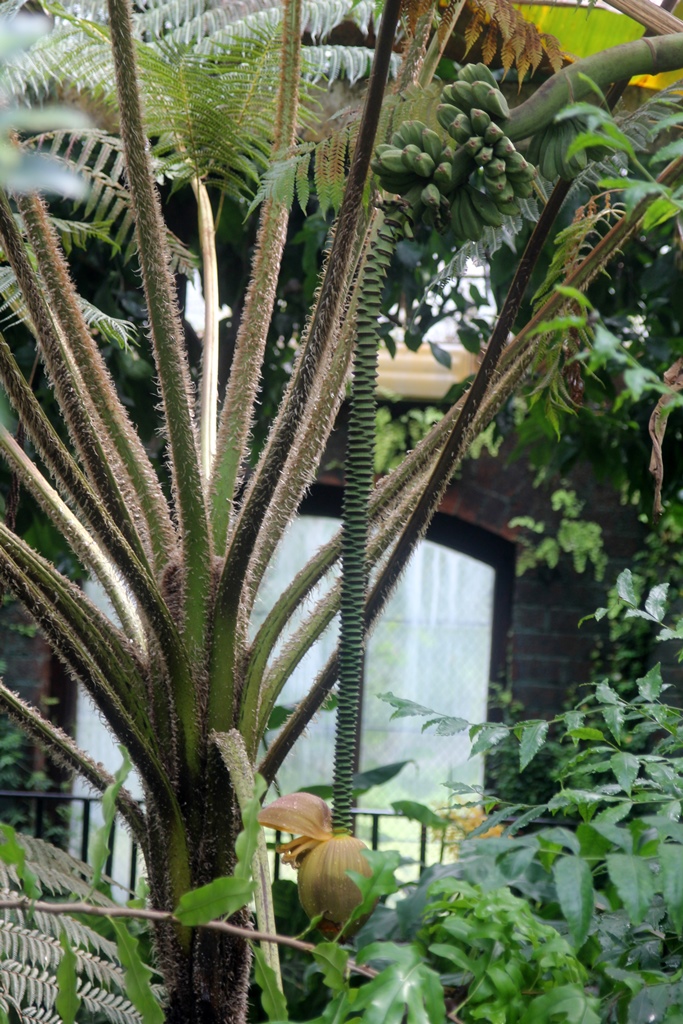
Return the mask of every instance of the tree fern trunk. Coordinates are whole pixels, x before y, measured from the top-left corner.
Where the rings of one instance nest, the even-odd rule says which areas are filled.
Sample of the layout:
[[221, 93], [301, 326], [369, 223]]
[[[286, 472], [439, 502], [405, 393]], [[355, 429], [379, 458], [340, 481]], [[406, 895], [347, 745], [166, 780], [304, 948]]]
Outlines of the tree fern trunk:
[[[156, 958], [167, 991], [166, 1024], [245, 1024], [247, 1016], [247, 1000], [252, 959], [249, 944], [242, 939], [202, 929], [183, 929], [173, 925], [163, 924], [156, 927]], [[219, 778], [211, 758], [211, 772], [205, 771], [202, 785], [197, 788], [196, 801], [203, 809], [200, 832], [188, 837], [192, 889], [204, 885], [221, 875], [232, 874], [235, 867], [234, 843], [242, 824], [237, 802], [227, 771], [223, 768]], [[165, 832], [162, 816], [151, 815], [149, 821], [152, 850], [147, 866], [151, 905], [171, 911], [177, 906], [178, 894], [170, 890], [168, 865], [165, 854]], [[231, 923], [249, 927], [251, 913], [246, 909], [232, 916]]]

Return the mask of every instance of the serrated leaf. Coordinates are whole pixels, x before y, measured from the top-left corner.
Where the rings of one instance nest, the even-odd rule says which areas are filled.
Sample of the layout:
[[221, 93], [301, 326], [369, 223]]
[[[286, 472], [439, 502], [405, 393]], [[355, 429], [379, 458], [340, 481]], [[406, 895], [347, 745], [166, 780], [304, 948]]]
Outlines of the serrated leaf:
[[598, 729], [590, 727], [580, 727], [578, 728], [570, 729], [568, 733], [573, 739], [582, 740], [592, 740], [599, 741], [605, 739], [604, 734]]
[[74, 1024], [82, 1001], [77, 994], [78, 980], [76, 967], [77, 959], [72, 949], [66, 932], [62, 930], [60, 937], [60, 942], [63, 952], [55, 976], [58, 992], [55, 1001], [55, 1007], [63, 1024]]
[[660, 876], [662, 892], [670, 917], [679, 937], [683, 932], [683, 845], [661, 844], [659, 848]]
[[609, 876], [619, 896], [623, 903], [632, 924], [640, 924], [648, 910], [655, 892], [655, 884], [654, 877], [646, 860], [631, 854], [618, 853], [606, 855], [606, 860]]
[[614, 705], [607, 705], [602, 708], [602, 715], [605, 722], [617, 742], [621, 742], [623, 738], [625, 716], [621, 707]]
[[617, 780], [624, 791], [630, 796], [633, 784], [638, 775], [639, 769], [639, 763], [638, 758], [629, 753], [623, 752], [619, 752], [614, 754], [610, 760], [611, 767]]
[[395, 709], [390, 719], [417, 716], [431, 719], [423, 725], [422, 731], [433, 725], [437, 725], [437, 733], [441, 735], [451, 735], [461, 732], [470, 727], [469, 723], [460, 718], [441, 714], [416, 702], [407, 699], [396, 697], [391, 691], [377, 695], [380, 699], [391, 705]]
[[312, 956], [322, 969], [324, 982], [326, 986], [336, 992], [344, 991], [346, 983], [347, 964], [350, 954], [338, 944], [331, 942], [324, 942], [318, 944], [312, 952]]
[[607, 682], [602, 682], [596, 685], [595, 694], [598, 703], [610, 705], [617, 705], [620, 703], [618, 695], [613, 691]]
[[586, 861], [580, 856], [562, 856], [553, 865], [553, 872], [557, 894], [561, 909], [569, 927], [574, 945], [578, 950], [583, 944], [587, 937], [594, 910], [594, 892], [592, 874]]
[[631, 570], [625, 569], [619, 575], [617, 579], [616, 586], [618, 595], [623, 601], [632, 606], [637, 606], [638, 600], [634, 585], [633, 576]]
[[138, 940], [130, 933], [126, 924], [120, 920], [109, 918], [116, 934], [118, 954], [125, 973], [125, 986], [128, 997], [141, 1016], [143, 1024], [163, 1024], [165, 1016], [149, 983], [153, 972], [143, 962], [138, 952]]
[[225, 915], [229, 916], [247, 904], [253, 895], [254, 883], [249, 879], [234, 877], [218, 878], [204, 886], [184, 894], [173, 914], [186, 926], [200, 925]]
[[636, 683], [640, 696], [649, 701], [653, 701], [658, 699], [661, 693], [663, 683], [661, 675], [661, 664], [659, 662], [649, 670], [645, 676], [637, 680]]
[[529, 725], [525, 725], [522, 731], [520, 742], [520, 771], [524, 770], [544, 744], [548, 731], [549, 725], [547, 721], [542, 721]]
[[[508, 727], [496, 724], [485, 724], [482, 728], [478, 729], [470, 754], [470, 758], [480, 753], [484, 753], [491, 749], [507, 737], [509, 733]], [[474, 727], [470, 731], [470, 736], [472, 734]]]
[[269, 1021], [288, 1021], [288, 1011], [285, 998], [279, 986], [277, 976], [272, 967], [268, 964], [262, 951], [258, 946], [254, 946], [254, 979], [261, 991], [261, 1001], [263, 1009]]

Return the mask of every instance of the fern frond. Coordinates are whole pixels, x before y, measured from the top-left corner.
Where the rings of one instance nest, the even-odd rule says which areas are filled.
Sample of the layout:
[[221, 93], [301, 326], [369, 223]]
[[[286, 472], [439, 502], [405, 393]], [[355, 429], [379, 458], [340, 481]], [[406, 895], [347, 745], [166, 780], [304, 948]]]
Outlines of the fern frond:
[[[38, 911], [27, 912], [20, 908], [5, 908], [0, 913], [0, 1006], [7, 1012], [10, 1004], [21, 1022], [52, 1021], [58, 1024], [61, 1019], [53, 1008], [57, 993], [56, 972], [63, 955], [60, 937], [64, 931], [76, 956], [78, 992], [89, 1018], [117, 1024], [140, 1024], [140, 1017], [126, 996], [124, 973], [118, 959], [116, 944], [86, 924], [67, 915], [53, 915]], [[42, 889], [58, 902], [75, 896], [102, 907], [117, 906], [106, 894], [92, 889], [92, 870], [88, 865], [43, 840], [16, 834], [16, 840], [25, 852], [25, 864], [40, 881]], [[14, 866], [0, 862], [0, 893], [4, 899], [20, 898], [20, 887]]]
[[486, 64], [492, 63], [499, 48], [501, 63], [506, 73], [515, 67], [520, 85], [528, 71], [535, 72], [545, 55], [553, 71], [559, 71], [563, 64], [563, 57], [559, 42], [554, 36], [540, 32], [536, 26], [525, 19], [509, 0], [467, 0], [464, 26], [461, 30], [465, 40], [467, 54], [478, 40], [482, 39], [482, 55]]
[[586, 205], [578, 208], [573, 221], [568, 227], [559, 232], [555, 239], [555, 251], [545, 278], [533, 297], [534, 311], [538, 310], [546, 301], [554, 289], [556, 284], [564, 280], [582, 261], [595, 246], [604, 233], [624, 214], [624, 207], [621, 203], [612, 204], [610, 192], [598, 197], [592, 197]]

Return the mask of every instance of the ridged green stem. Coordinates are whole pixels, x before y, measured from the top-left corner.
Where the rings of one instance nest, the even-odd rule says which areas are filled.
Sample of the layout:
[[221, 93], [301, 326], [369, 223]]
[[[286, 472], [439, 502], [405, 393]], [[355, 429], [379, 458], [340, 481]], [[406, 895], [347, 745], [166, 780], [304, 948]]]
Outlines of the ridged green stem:
[[646, 37], [605, 50], [570, 64], [549, 78], [523, 103], [512, 110], [509, 119], [504, 125], [506, 133], [512, 141], [522, 140], [538, 132], [548, 125], [562, 108], [574, 102], [595, 97], [590, 81], [603, 90], [611, 83], [642, 74], [656, 75], [663, 72], [677, 70], [683, 66], [683, 32], [655, 38]]
[[357, 725], [363, 670], [365, 600], [368, 580], [367, 548], [369, 527], [369, 504], [374, 475], [376, 397], [377, 325], [381, 311], [383, 284], [397, 240], [403, 233], [403, 223], [397, 216], [387, 218], [377, 232], [373, 260], [365, 264], [361, 287], [361, 298], [357, 314], [357, 344], [354, 357], [345, 470], [342, 527], [341, 627], [339, 649], [339, 680], [333, 779], [333, 828], [351, 831], [352, 782], [357, 750]]

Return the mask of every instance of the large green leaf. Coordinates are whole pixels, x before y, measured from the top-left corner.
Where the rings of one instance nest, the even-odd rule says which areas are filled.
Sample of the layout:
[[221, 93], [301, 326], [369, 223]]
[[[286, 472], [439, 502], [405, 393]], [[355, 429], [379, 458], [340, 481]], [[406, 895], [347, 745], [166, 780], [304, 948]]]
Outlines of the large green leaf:
[[441, 828], [445, 829], [450, 822], [440, 817], [428, 806], [414, 801], [406, 800], [392, 802], [392, 808], [398, 813], [412, 820], [415, 820], [426, 826], [433, 828]]
[[318, 944], [312, 952], [312, 956], [323, 972], [323, 979], [326, 986], [336, 992], [342, 991], [345, 987], [347, 974], [346, 968], [350, 954], [335, 942], [323, 942]]
[[229, 916], [247, 904], [253, 895], [254, 884], [251, 880], [232, 876], [219, 878], [204, 886], [184, 894], [173, 914], [185, 925], [192, 926], [203, 924], [225, 915]]
[[670, 917], [679, 936], [683, 931], [683, 845], [664, 844], [659, 847], [660, 874], [661, 888]]
[[655, 879], [647, 861], [632, 854], [619, 853], [607, 855], [606, 860], [609, 876], [616, 889], [633, 924], [637, 924], [641, 922], [648, 910], [655, 892]]
[[594, 910], [594, 894], [592, 874], [587, 862], [580, 856], [562, 856], [552, 866], [558, 899], [564, 916], [570, 930], [575, 947], [580, 948], [587, 937]]
[[600, 1001], [586, 995], [583, 989], [575, 985], [564, 985], [555, 988], [534, 999], [520, 1020], [519, 1024], [550, 1024], [550, 1022], [562, 1022], [562, 1024], [601, 1024], [597, 1011]]
[[437, 974], [423, 963], [421, 955], [414, 947], [395, 947], [390, 943], [381, 943], [368, 947], [359, 954], [358, 960], [370, 959], [374, 946], [383, 947], [380, 954], [387, 958], [395, 954], [397, 960], [371, 981], [362, 986], [353, 1005], [354, 1012], [362, 1011], [363, 1024], [401, 1024], [407, 1013], [407, 1024], [440, 1024], [445, 1018], [445, 1009], [443, 989]]

